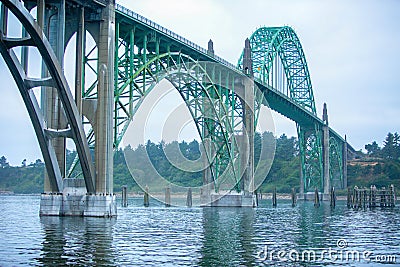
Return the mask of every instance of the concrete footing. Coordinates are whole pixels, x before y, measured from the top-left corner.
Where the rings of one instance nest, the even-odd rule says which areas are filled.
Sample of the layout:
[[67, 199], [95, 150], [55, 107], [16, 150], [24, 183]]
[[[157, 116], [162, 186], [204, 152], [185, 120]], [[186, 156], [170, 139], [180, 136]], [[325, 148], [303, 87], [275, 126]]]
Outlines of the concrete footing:
[[116, 196], [108, 194], [87, 194], [84, 185], [83, 179], [64, 179], [64, 189], [62, 193], [45, 193], [41, 195], [40, 206], [40, 216], [76, 216], [99, 217], [113, 217], [117, 215]]
[[201, 195], [201, 207], [256, 207], [257, 205], [256, 194], [230, 193], [212, 193], [208, 194]]
[[54, 194], [42, 194], [40, 202], [40, 216], [76, 216], [99, 217], [112, 217], [117, 215], [116, 200], [115, 195], [76, 195]]

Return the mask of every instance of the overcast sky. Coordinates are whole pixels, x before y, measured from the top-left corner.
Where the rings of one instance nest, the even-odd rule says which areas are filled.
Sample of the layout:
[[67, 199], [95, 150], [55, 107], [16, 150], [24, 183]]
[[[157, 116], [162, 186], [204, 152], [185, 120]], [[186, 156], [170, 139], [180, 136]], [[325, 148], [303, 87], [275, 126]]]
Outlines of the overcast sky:
[[[355, 149], [362, 149], [365, 144], [375, 140], [380, 144], [388, 132], [400, 132], [400, 70], [400, 1], [394, 0], [333, 1], [267, 0], [238, 1], [232, 0], [181, 0], [121, 0], [117, 2], [198, 44], [206, 48], [209, 39], [213, 40], [216, 54], [235, 64], [243, 48], [245, 38], [260, 26], [278, 26], [287, 25], [293, 27], [301, 41], [309, 67], [319, 116], [321, 116], [323, 103], [327, 101], [330, 126], [342, 135], [347, 134], [348, 140]], [[0, 101], [0, 156], [5, 155], [12, 164], [20, 164], [25, 157], [29, 162], [41, 157], [34, 131], [18, 91], [2, 59], [0, 59], [0, 80], [3, 86]], [[276, 126], [277, 134], [295, 135], [294, 122], [278, 119]]]

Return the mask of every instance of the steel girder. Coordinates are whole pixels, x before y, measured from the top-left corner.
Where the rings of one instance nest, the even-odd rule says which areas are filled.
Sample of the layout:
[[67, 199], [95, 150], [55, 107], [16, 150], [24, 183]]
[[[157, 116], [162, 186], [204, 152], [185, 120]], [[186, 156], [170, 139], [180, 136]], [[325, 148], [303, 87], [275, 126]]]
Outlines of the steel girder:
[[217, 192], [222, 189], [227, 190], [234, 188], [239, 192], [240, 172], [240, 160], [239, 145], [234, 135], [236, 125], [242, 122], [237, 120], [240, 116], [237, 106], [241, 104], [232, 91], [226, 88], [231, 88], [235, 77], [230, 77], [225, 73], [222, 78], [223, 71], [217, 67], [203, 62], [199, 62], [187, 55], [177, 52], [171, 52], [160, 54], [156, 44], [154, 52], [147, 48], [150, 38], [141, 36], [143, 43], [143, 47], [139, 47], [134, 44], [135, 37], [133, 31], [128, 38], [120, 37], [118, 41], [118, 55], [116, 64], [118, 68], [116, 72], [114, 122], [115, 146], [117, 147], [122, 139], [130, 122], [144, 99], [161, 80], [166, 79], [177, 89], [190, 112], [207, 155], [207, 164], [210, 168], [215, 190]]
[[[41, 29], [35, 20], [25, 8], [21, 2], [16, 0], [1, 0], [2, 4], [1, 21], [2, 21], [0, 39], [0, 51], [15, 80], [27, 109], [35, 130], [43, 156], [45, 162], [46, 170], [49, 176], [50, 185], [53, 192], [61, 192], [63, 189], [62, 177], [53, 146], [50, 141], [52, 138], [63, 137], [69, 137], [74, 141], [77, 151], [86, 185], [87, 192], [91, 193], [95, 193], [95, 172], [82, 122], [73, 98], [59, 63], [50, 45]], [[58, 97], [60, 98], [68, 123], [68, 128], [64, 129], [50, 129], [46, 126], [47, 122], [44, 119], [35, 95], [32, 89], [37, 87], [51, 87], [57, 89]], [[28, 77], [25, 68], [14, 53], [13, 48], [21, 47], [23, 52], [28, 46], [37, 48], [46, 67], [50, 76], [42, 79], [35, 79]], [[27, 37], [19, 38], [7, 38], [7, 13], [9, 9], [12, 12], [22, 25]]]
[[[270, 86], [281, 93], [285, 95], [316, 116], [316, 110], [312, 86], [307, 64], [301, 44], [295, 32], [289, 27], [262, 27], [255, 31], [250, 38], [252, 54], [254, 76], [255, 80], [263, 84]], [[315, 188], [323, 188], [322, 134], [321, 124], [316, 123], [313, 125], [302, 125], [296, 122], [298, 135], [303, 178], [305, 191]], [[238, 62], [239, 67], [242, 65], [243, 53]]]
[[329, 147], [330, 145], [329, 152], [329, 158], [330, 168], [329, 166], [330, 174], [331, 186], [335, 187], [336, 188], [345, 188], [347, 185], [344, 184], [343, 160], [343, 142], [337, 138], [333, 136], [331, 136], [329, 140]]
[[[151, 32], [145, 35], [137, 33], [133, 24], [129, 31], [124, 33], [119, 30], [120, 26], [117, 22], [116, 27], [115, 76], [114, 105], [114, 149], [118, 148], [131, 121], [144, 99], [161, 80], [166, 79], [177, 89], [190, 112], [197, 128], [203, 146], [209, 146], [204, 148], [210, 168], [215, 191], [235, 189], [241, 191], [240, 184], [242, 172], [240, 146], [236, 137], [242, 134], [243, 128], [243, 106], [242, 99], [234, 92], [237, 81], [243, 79], [243, 75], [224, 66], [205, 62], [200, 62], [179, 51], [160, 53], [160, 39]], [[89, 87], [83, 90], [83, 99], [96, 99], [97, 95], [96, 88], [97, 81], [94, 81]], [[95, 142], [93, 132], [90, 128], [88, 134], [89, 143], [92, 147]], [[90, 69], [95, 72], [93, 66], [87, 66], [86, 71]], [[88, 63], [88, 54], [84, 63]], [[90, 56], [96, 58], [96, 55]]]

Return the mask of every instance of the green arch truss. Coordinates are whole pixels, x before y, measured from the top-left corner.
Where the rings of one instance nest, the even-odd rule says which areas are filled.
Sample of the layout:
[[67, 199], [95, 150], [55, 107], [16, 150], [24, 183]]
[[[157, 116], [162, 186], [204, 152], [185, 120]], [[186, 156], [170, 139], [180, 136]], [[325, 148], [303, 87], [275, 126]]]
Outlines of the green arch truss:
[[[258, 29], [251, 35], [250, 40], [253, 73], [255, 81], [268, 86], [277, 91], [283, 94], [312, 114], [316, 116], [316, 110], [312, 85], [305, 55], [299, 39], [292, 28], [285, 26], [283, 27], [262, 27]], [[301, 161], [301, 173], [305, 192], [316, 188], [323, 189], [322, 135], [322, 130], [320, 125], [316, 124], [303, 125], [296, 122], [299, 141], [299, 145]], [[238, 66], [241, 68], [243, 64], [243, 53], [238, 62]], [[284, 114], [285, 112], [277, 110], [280, 113]]]

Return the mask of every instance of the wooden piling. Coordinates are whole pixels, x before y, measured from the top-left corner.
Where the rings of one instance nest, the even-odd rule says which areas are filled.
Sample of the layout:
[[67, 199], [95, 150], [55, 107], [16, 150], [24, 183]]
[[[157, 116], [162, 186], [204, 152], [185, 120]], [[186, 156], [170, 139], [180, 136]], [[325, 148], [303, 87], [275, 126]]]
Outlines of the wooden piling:
[[144, 206], [147, 207], [149, 206], [149, 189], [147, 185], [146, 184], [144, 195]]
[[127, 186], [123, 186], [122, 189], [122, 207], [126, 207], [128, 206], [127, 197]]
[[347, 189], [347, 207], [350, 208], [351, 206], [352, 200], [352, 196], [350, 187], [348, 188]]
[[395, 205], [395, 201], [396, 201], [395, 197], [395, 193], [394, 186], [392, 183], [390, 186], [390, 199], [389, 203], [390, 207], [394, 207]]
[[277, 197], [276, 186], [273, 191], [272, 199], [272, 203], [273, 207], [276, 207], [277, 205]]
[[292, 202], [292, 207], [295, 207], [296, 205], [297, 199], [296, 192], [294, 188], [292, 188], [291, 196]]
[[317, 188], [315, 188], [314, 202], [314, 206], [317, 207], [321, 206], [320, 205], [319, 193]]
[[330, 206], [334, 208], [335, 208], [336, 204], [336, 198], [335, 189], [336, 188], [332, 187], [330, 193]]
[[165, 190], [165, 207], [170, 207], [171, 205], [171, 201], [170, 188], [168, 185]]
[[259, 199], [259, 194], [257, 190], [254, 191], [255, 199], [255, 203], [256, 201], [255, 206], [258, 207]]
[[192, 207], [192, 190], [193, 189], [189, 188], [187, 193], [187, 197], [186, 206], [188, 207]]
[[353, 190], [348, 189], [347, 205], [349, 208], [351, 207], [355, 209], [362, 208], [366, 209], [367, 208], [374, 208], [378, 206], [383, 208], [388, 207], [395, 207], [395, 192], [393, 184], [387, 188], [383, 187], [381, 189], [377, 189], [373, 184], [368, 188], [358, 188], [356, 185]]

